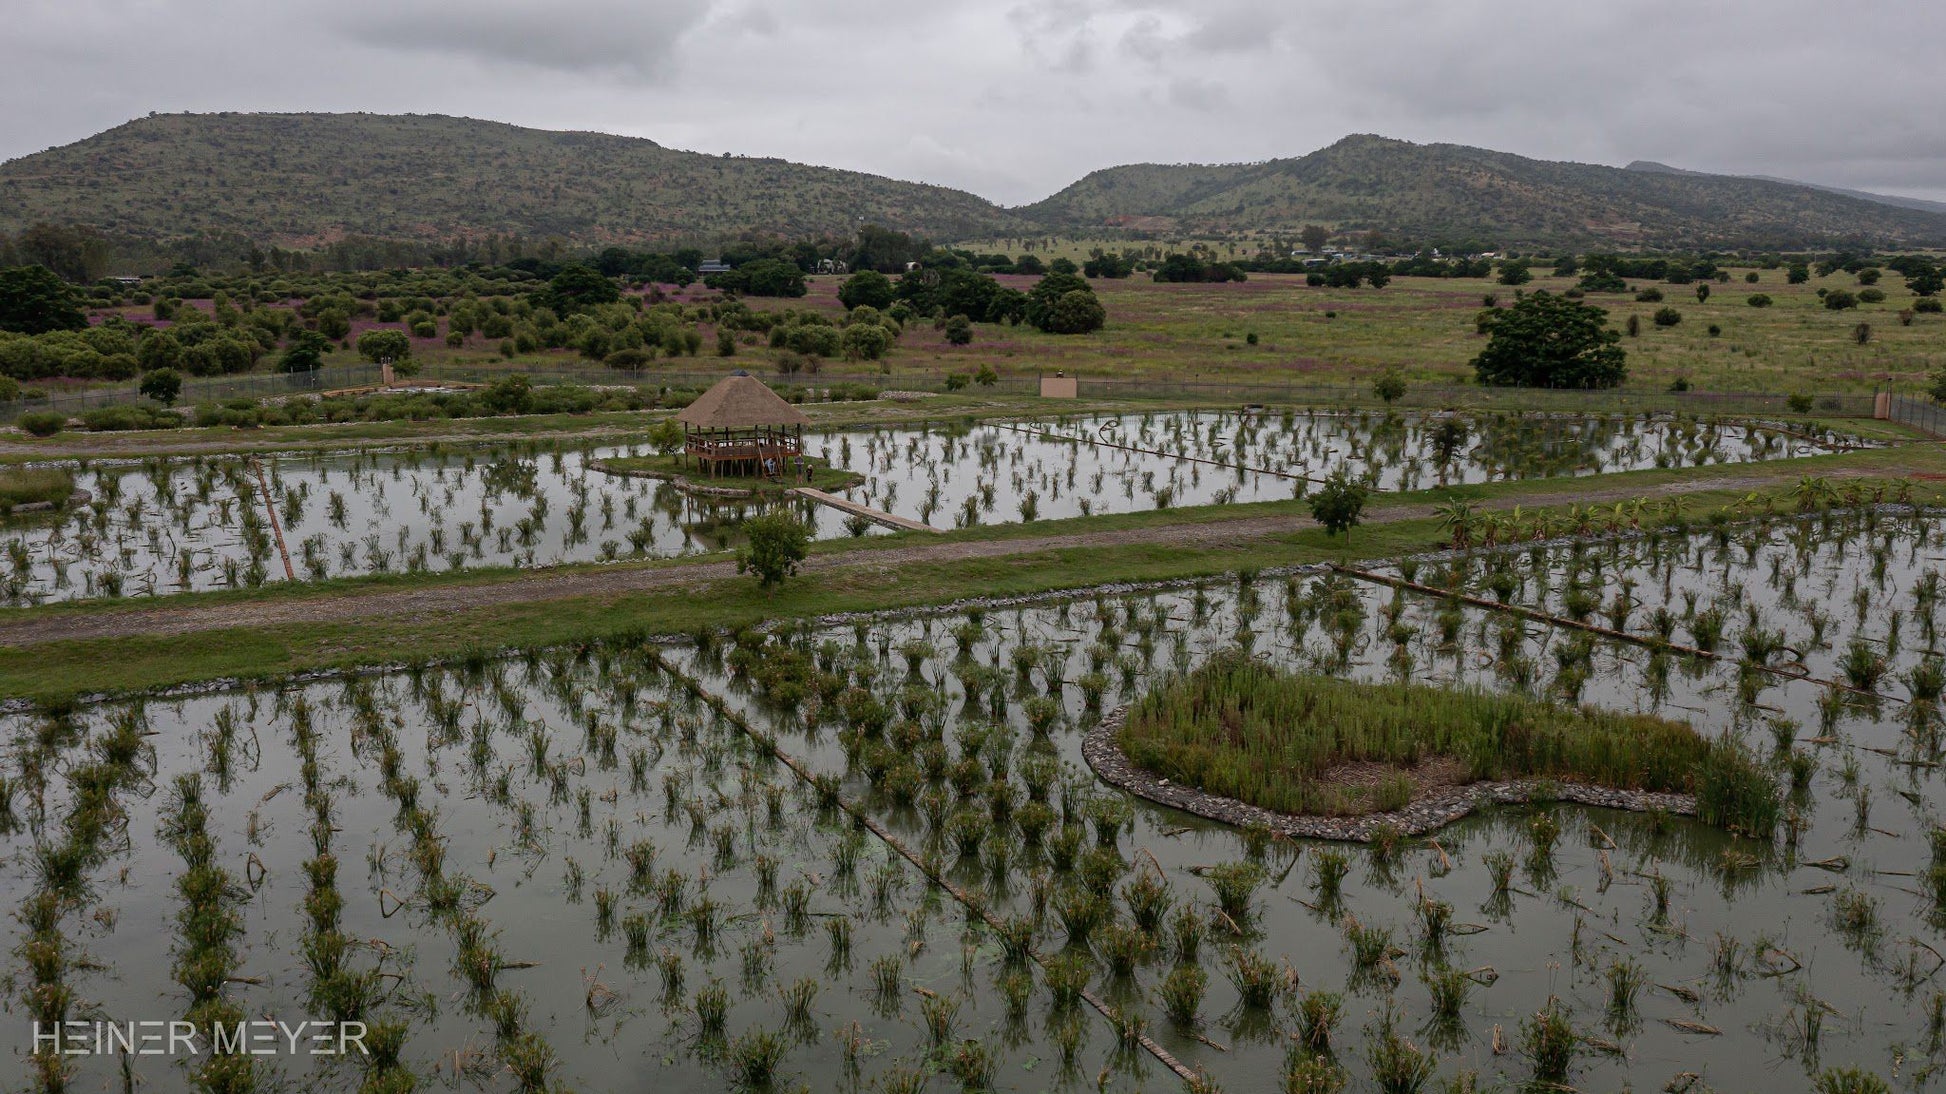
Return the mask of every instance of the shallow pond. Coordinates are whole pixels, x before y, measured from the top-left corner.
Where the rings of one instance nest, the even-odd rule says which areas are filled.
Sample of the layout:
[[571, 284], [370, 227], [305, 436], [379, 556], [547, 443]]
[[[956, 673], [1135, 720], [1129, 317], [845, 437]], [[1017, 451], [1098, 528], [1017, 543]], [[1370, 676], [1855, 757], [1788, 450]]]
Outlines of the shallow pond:
[[[638, 448], [556, 449], [527, 447], [276, 456], [255, 463], [231, 458], [94, 465], [76, 476], [95, 502], [75, 512], [18, 523], [0, 531], [0, 598], [9, 604], [259, 586], [268, 582], [496, 566], [530, 567], [723, 550], [736, 544], [741, 521], [778, 504], [790, 507], [821, 538], [886, 534], [878, 524], [800, 499], [768, 501], [701, 498], [656, 480], [605, 474], [594, 463], [644, 453]], [[864, 478], [847, 496], [881, 511], [945, 528], [1171, 507], [1291, 499], [1340, 468], [1386, 490], [1511, 478], [1794, 457], [1825, 451], [1824, 443], [1766, 427], [1656, 418], [1466, 417], [1180, 412], [1163, 414], [822, 434], [806, 447]], [[1464, 426], [1441, 442], [1441, 429]]]
[[[118, 796], [128, 822], [88, 870], [89, 896], [59, 919], [82, 961], [67, 970], [79, 1011], [171, 1018], [185, 1005], [169, 956], [181, 946], [181, 859], [159, 838], [177, 775], [200, 770], [218, 862], [232, 873], [247, 927], [235, 944], [247, 977], [226, 989], [252, 1012], [306, 1013], [313, 975], [304, 958], [308, 785], [332, 799], [347, 933], [369, 940], [352, 959], [386, 973], [369, 1013], [411, 1020], [403, 1061], [428, 1079], [464, 1074], [509, 1089], [508, 1058], [544, 1041], [557, 1079], [578, 1088], [733, 1089], [739, 1063], [777, 1038], [780, 1074], [816, 1089], [900, 1089], [914, 1069], [940, 1072], [932, 1088], [1177, 1090], [1179, 1080], [1085, 1004], [1061, 1005], [1046, 970], [1008, 960], [1006, 945], [884, 843], [820, 804], [834, 792], [1028, 939], [1067, 976], [1080, 971], [1119, 1020], [1231, 1091], [1279, 1089], [1305, 1016], [1335, 1006], [1334, 1059], [1358, 1084], [1418, 1053], [1445, 1079], [1523, 1084], [1540, 1068], [1526, 1053], [1535, 1013], [1549, 1006], [1575, 1030], [1569, 1079], [1578, 1089], [1681, 1088], [1809, 1090], [1822, 1070], [1853, 1065], [1922, 1088], [1941, 1050], [1946, 1004], [1929, 872], [1940, 807], [1938, 703], [1846, 697], [1812, 681], [1656, 651], [1337, 575], [1303, 574], [901, 620], [794, 629], [778, 640], [701, 650], [589, 649], [458, 668], [145, 705], [144, 778]], [[1548, 805], [1491, 809], [1387, 855], [1370, 847], [1271, 840], [1130, 799], [1097, 783], [1078, 758], [1085, 728], [1163, 675], [1237, 643], [1279, 663], [1350, 675], [1532, 689], [1618, 709], [1655, 711], [1738, 737], [1773, 764], [1790, 817], [1771, 841], [1741, 840], [1681, 818]], [[1749, 532], [1761, 551], [1781, 534], [1801, 591], [1824, 590], [1846, 608], [1855, 581], [1907, 616], [1882, 689], [1932, 655], [1932, 629], [1908, 612], [1946, 523], [1880, 515], [1813, 528], [1821, 544], [1800, 555], [1791, 525]], [[18, 906], [46, 887], [31, 852], [70, 829], [72, 763], [91, 748], [24, 716], [9, 724], [13, 816], [5, 897]], [[1223, 921], [1210, 868], [1248, 862], [1263, 872], [1244, 909]], [[1581, 570], [1604, 558], [1599, 590], [1648, 561], [1627, 541], [1583, 547]], [[1824, 631], [1833, 646], [1884, 636], [1884, 614], [1843, 612]], [[482, 1000], [468, 960], [490, 938], [499, 997]], [[1665, 539], [1690, 564], [1741, 540]], [[768, 757], [738, 722], [774, 741], [818, 786]], [[277, 1060], [278, 1075], [327, 1090], [333, 1075]], [[722, 1033], [702, 1021], [712, 980], [726, 992]], [[664, 952], [681, 959], [684, 990], [665, 995]], [[120, 1080], [115, 1069], [85, 1061], [82, 1089]], [[850, 968], [833, 956], [836, 917], [850, 924]], [[180, 1070], [157, 1065], [142, 1077], [163, 1090], [184, 1084]], [[126, 707], [82, 718], [93, 742]], [[807, 1010], [789, 996], [807, 978], [819, 985]], [[308, 734], [317, 758], [308, 776], [296, 742]], [[17, 985], [43, 967], [15, 959]], [[732, 716], [690, 694], [691, 679]], [[881, 997], [876, 964], [898, 989]]]

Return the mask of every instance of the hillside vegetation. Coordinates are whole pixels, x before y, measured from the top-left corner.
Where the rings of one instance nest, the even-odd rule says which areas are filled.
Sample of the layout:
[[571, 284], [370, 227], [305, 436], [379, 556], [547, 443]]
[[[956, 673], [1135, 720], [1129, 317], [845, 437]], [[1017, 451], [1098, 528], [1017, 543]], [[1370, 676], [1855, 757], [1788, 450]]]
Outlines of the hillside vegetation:
[[1871, 248], [1946, 245], [1946, 214], [1783, 181], [1542, 161], [1480, 149], [1354, 136], [1307, 156], [1243, 165], [1131, 165], [1097, 171], [1039, 203], [1011, 211], [959, 190], [771, 159], [713, 156], [669, 149], [642, 138], [529, 129], [493, 122], [431, 115], [227, 114], [152, 115], [72, 144], [0, 164], [0, 234], [14, 234], [36, 223], [88, 225], [118, 240], [173, 240], [191, 236], [302, 249], [351, 238], [409, 241], [560, 238], [575, 246], [710, 241], [757, 234], [788, 238], [851, 235], [862, 221], [944, 241], [1134, 231], [1159, 239], [1203, 235], [1294, 234], [1306, 223], [1414, 242], [1477, 241], [1519, 248]]
[[1665, 173], [1540, 160], [1456, 145], [1422, 145], [1370, 136], [1353, 136], [1305, 157], [1223, 167], [1138, 164], [1098, 171], [1022, 212], [1047, 225], [1112, 227], [1136, 218], [1164, 218], [1185, 232], [1287, 230], [1310, 221], [1343, 229], [1372, 229], [1414, 240], [1461, 238], [1497, 240], [1505, 245], [1795, 248], [1840, 245], [1934, 245], [1946, 242], [1946, 214], [1903, 208], [1795, 184], [1729, 176]]
[[195, 233], [239, 234], [263, 243], [302, 248], [351, 234], [403, 240], [489, 235], [558, 236], [587, 244], [631, 243], [763, 233], [794, 237], [852, 233], [861, 219], [936, 238], [958, 238], [1016, 228], [1016, 218], [981, 198], [960, 191], [773, 159], [724, 157], [667, 149], [650, 140], [594, 133], [541, 131], [495, 122], [431, 115], [225, 113], [162, 115], [136, 120], [82, 141], [0, 164], [0, 232], [16, 232], [35, 222], [85, 223], [112, 235], [163, 239]]

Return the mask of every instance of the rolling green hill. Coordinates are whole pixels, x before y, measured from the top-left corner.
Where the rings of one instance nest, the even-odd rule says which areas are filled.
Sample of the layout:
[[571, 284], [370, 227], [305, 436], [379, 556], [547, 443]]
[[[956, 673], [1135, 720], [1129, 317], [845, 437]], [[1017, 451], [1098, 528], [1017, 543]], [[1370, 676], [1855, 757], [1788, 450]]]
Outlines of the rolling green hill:
[[1182, 232], [1289, 230], [1308, 222], [1419, 239], [1474, 237], [1510, 245], [1535, 244], [1595, 247], [1780, 247], [1856, 245], [1910, 246], [1946, 244], [1946, 214], [1885, 204], [1799, 184], [1730, 176], [1666, 173], [1547, 161], [1456, 145], [1423, 145], [1371, 136], [1353, 136], [1301, 158], [1220, 167], [1137, 164], [1094, 172], [1051, 197], [1019, 211], [1046, 225], [1116, 227], [1136, 220]]
[[793, 237], [853, 231], [860, 219], [943, 240], [997, 234], [1020, 226], [1017, 218], [979, 197], [951, 189], [772, 159], [722, 157], [668, 149], [649, 140], [585, 132], [542, 131], [486, 121], [431, 115], [223, 113], [150, 116], [75, 143], [0, 164], [0, 232], [15, 232], [34, 222], [83, 223], [119, 237], [170, 238], [197, 232], [234, 233], [292, 248], [313, 245], [351, 234], [393, 239], [441, 239], [492, 234], [564, 238], [581, 243], [639, 243], [764, 233]]
[[557, 132], [437, 115], [221, 114], [152, 115], [75, 143], [0, 164], [0, 234], [41, 222], [87, 224], [117, 239], [168, 240], [202, 234], [300, 249], [351, 236], [430, 242], [489, 236], [560, 237], [575, 245], [666, 244], [761, 234], [791, 237], [849, 233], [863, 220], [948, 242], [1046, 233], [1103, 234], [1112, 229], [1145, 229], [1172, 237], [1295, 231], [1307, 222], [1413, 240], [1478, 239], [1502, 244], [1589, 248], [1771, 248], [1946, 245], [1946, 213], [1777, 180], [1541, 161], [1474, 148], [1354, 136], [1305, 157], [1239, 165], [1131, 165], [1097, 171], [1039, 203], [1010, 211], [964, 191], [773, 159], [717, 156], [667, 149], [649, 140], [585, 132]]

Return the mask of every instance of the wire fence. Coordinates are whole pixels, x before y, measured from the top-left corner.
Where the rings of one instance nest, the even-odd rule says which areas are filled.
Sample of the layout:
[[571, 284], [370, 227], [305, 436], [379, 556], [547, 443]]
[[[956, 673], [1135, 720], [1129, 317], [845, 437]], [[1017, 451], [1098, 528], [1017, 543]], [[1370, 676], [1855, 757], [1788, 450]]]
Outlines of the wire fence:
[[1930, 399], [1918, 399], [1903, 395], [1891, 394], [1886, 399], [1886, 416], [1889, 420], [1909, 426], [1936, 438], [1946, 438], [1946, 409]]
[[[1766, 416], [1800, 412], [1801, 397], [1772, 392], [1572, 390], [1412, 384], [1395, 404], [1410, 409], [1454, 408], [1572, 413], [1674, 413], [1694, 415]], [[1117, 379], [1078, 378], [1078, 397], [1095, 400], [1168, 400], [1350, 407], [1375, 406], [1381, 403], [1368, 383], [1314, 381]], [[527, 368], [508, 365], [436, 365], [420, 378], [419, 383], [490, 383], [519, 372], [536, 385], [576, 384], [656, 390], [666, 388], [703, 390], [739, 369], [727, 360], [720, 369], [622, 371], [603, 367], [570, 365]], [[1034, 395], [1040, 391], [1040, 376], [1014, 374], [982, 386], [942, 372], [887, 374], [750, 370], [787, 397], [816, 402], [832, 389], [900, 390], [941, 393], [960, 389], [970, 394]], [[241, 398], [267, 399], [380, 384], [381, 366], [361, 362], [296, 373], [268, 373], [189, 380], [176, 402], [191, 407]], [[146, 402], [132, 382], [125, 385], [0, 404], [0, 421], [12, 421], [24, 412], [42, 410], [77, 416], [98, 408]], [[1885, 400], [1875, 393], [1842, 393], [1811, 396], [1810, 412], [1836, 417], [1874, 417]], [[1893, 395], [1889, 400], [1895, 420], [1946, 437], [1946, 414], [1928, 401]]]
[[[375, 364], [363, 362], [348, 365], [328, 366], [313, 371], [264, 373], [186, 380], [176, 402], [182, 406], [217, 403], [239, 398], [262, 399], [324, 392], [338, 389], [372, 385], [381, 381], [381, 367]], [[11, 421], [26, 412], [52, 411], [75, 417], [100, 408], [149, 402], [131, 381], [125, 386], [96, 389], [0, 403], [0, 421]]]

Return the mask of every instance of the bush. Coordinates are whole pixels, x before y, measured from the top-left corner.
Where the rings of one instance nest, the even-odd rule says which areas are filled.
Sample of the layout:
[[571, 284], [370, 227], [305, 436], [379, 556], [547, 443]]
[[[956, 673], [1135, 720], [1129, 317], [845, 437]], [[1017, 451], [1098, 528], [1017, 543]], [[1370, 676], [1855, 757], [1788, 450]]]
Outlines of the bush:
[[1634, 298], [1639, 302], [1660, 302], [1665, 298], [1659, 288], [1651, 286], [1638, 292]]
[[1489, 337], [1488, 345], [1471, 361], [1481, 384], [1579, 388], [1604, 388], [1619, 385], [1626, 376], [1626, 352], [1619, 346], [1620, 334], [1607, 328], [1607, 313], [1599, 307], [1565, 299], [1542, 291], [1525, 297], [1509, 308], [1496, 310], [1480, 319]]
[[1946, 301], [1942, 301], [1939, 297], [1922, 297], [1914, 301], [1913, 309], [1916, 313], [1927, 314], [1939, 314], [1946, 308]]
[[1866, 288], [1859, 291], [1857, 295], [1859, 302], [1865, 304], [1877, 304], [1886, 301], [1886, 294], [1883, 290], [1876, 288]]
[[1309, 499], [1309, 507], [1314, 519], [1325, 528], [1328, 536], [1333, 537], [1342, 532], [1346, 534], [1359, 523], [1368, 494], [1367, 486], [1354, 480], [1342, 470], [1333, 474]]
[[184, 421], [183, 416], [172, 411], [156, 411], [143, 407], [126, 405], [100, 408], [85, 412], [80, 416], [84, 427], [90, 431], [99, 432], [129, 431], [180, 428]]
[[891, 280], [883, 274], [873, 270], [865, 270], [852, 275], [839, 287], [838, 298], [848, 309], [863, 306], [883, 310], [891, 306], [895, 297], [895, 288]]
[[1407, 390], [1407, 383], [1402, 373], [1395, 369], [1387, 369], [1378, 376], [1374, 382], [1373, 389], [1375, 395], [1388, 405], [1403, 397]]
[[1748, 306], [1759, 308], [1763, 308], [1771, 306], [1773, 302], [1772, 298], [1767, 294], [1761, 293], [1757, 293], [1749, 296], [1746, 301]]
[[1799, 392], [1788, 396], [1786, 401], [1787, 407], [1793, 414], [1809, 414], [1815, 405], [1813, 395]]
[[865, 360], [876, 361], [883, 357], [893, 343], [892, 335], [885, 327], [876, 323], [856, 323], [845, 328], [840, 340], [843, 353], [847, 360], [856, 361]]
[[175, 369], [162, 368], [153, 370], [143, 375], [138, 386], [138, 392], [142, 395], [166, 406], [172, 406], [180, 395], [183, 385], [182, 377]]
[[640, 371], [650, 363], [654, 356], [649, 350], [637, 348], [623, 348], [610, 353], [602, 361], [607, 367], [627, 371]]
[[1858, 307], [1858, 298], [1848, 291], [1841, 289], [1834, 289], [1825, 293], [1823, 297], [1823, 306], [1830, 310], [1839, 311]]
[[761, 587], [767, 590], [773, 589], [795, 573], [808, 552], [809, 530], [805, 524], [785, 512], [776, 512], [754, 518], [744, 523], [743, 530], [748, 543], [737, 552], [737, 571], [753, 573], [758, 577]]
[[973, 339], [973, 329], [970, 321], [965, 315], [955, 315], [945, 322], [943, 330], [945, 339], [949, 344], [959, 346], [970, 344]]
[[21, 415], [17, 421], [19, 427], [33, 436], [48, 437], [58, 434], [66, 426], [67, 416], [58, 412], [48, 411], [33, 411]]
[[1678, 310], [1672, 307], [1665, 306], [1656, 310], [1652, 317], [1653, 322], [1660, 327], [1672, 327], [1679, 324], [1682, 320], [1682, 315]]
[[411, 341], [403, 331], [388, 329], [375, 329], [366, 332], [359, 337], [356, 343], [357, 353], [366, 360], [375, 363], [389, 361], [396, 364], [411, 358]]

